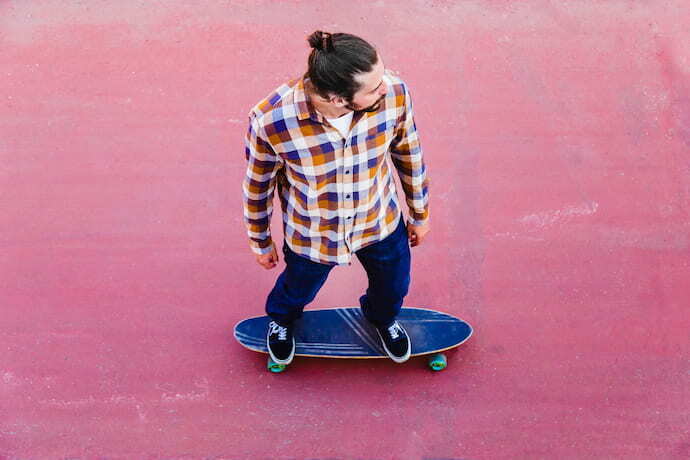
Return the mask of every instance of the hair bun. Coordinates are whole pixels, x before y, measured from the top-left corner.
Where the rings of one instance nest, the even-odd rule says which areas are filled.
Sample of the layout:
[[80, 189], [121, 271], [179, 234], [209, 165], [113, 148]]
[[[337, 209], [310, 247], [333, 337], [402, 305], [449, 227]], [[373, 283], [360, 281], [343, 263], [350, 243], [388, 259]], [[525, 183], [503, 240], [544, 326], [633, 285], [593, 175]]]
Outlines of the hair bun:
[[324, 51], [328, 52], [334, 50], [332, 39], [332, 34], [330, 33], [317, 30], [308, 37], [309, 46], [320, 51]]

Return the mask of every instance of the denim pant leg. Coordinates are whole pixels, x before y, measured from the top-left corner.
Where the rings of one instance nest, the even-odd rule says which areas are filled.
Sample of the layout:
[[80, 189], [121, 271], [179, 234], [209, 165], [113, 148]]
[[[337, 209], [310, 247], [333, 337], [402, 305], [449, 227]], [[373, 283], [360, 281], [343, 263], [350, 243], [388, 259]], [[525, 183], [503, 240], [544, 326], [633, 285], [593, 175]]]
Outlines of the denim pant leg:
[[296, 254], [284, 242], [283, 249], [286, 264], [286, 268], [279, 276], [272, 291], [268, 295], [265, 308], [267, 315], [280, 324], [285, 326], [300, 318], [305, 306], [311, 302], [325, 282], [330, 272], [334, 266], [318, 263]]
[[382, 327], [389, 325], [399, 313], [403, 302], [403, 298], [407, 295], [410, 283], [410, 276], [411, 256], [408, 236], [404, 218], [401, 215], [399, 224], [395, 231], [380, 241], [357, 251], [356, 254], [367, 273], [369, 285], [365, 295], [361, 296], [359, 300], [364, 316], [376, 325]]

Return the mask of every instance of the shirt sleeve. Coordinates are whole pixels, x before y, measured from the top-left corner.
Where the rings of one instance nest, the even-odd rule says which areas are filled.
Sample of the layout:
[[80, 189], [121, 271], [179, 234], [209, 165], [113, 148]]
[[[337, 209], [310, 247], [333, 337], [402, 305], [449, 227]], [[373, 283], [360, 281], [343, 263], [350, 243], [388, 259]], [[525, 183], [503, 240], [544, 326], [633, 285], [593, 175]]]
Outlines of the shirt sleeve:
[[398, 123], [396, 136], [390, 145], [391, 159], [398, 172], [409, 209], [409, 222], [415, 225], [423, 225], [429, 220], [428, 197], [428, 187], [429, 183], [426, 173], [426, 169], [423, 159], [423, 155], [414, 119], [412, 99], [407, 85], [403, 84], [404, 92], [404, 110]]
[[273, 199], [277, 175], [283, 164], [283, 159], [275, 153], [267, 139], [265, 131], [257, 121], [256, 117], [250, 116], [248, 129], [245, 138], [245, 156], [248, 163], [245, 177], [243, 181], [243, 201], [244, 221], [247, 229], [251, 251], [259, 255], [271, 252], [273, 248], [273, 243], [270, 231], [270, 224], [273, 208]]

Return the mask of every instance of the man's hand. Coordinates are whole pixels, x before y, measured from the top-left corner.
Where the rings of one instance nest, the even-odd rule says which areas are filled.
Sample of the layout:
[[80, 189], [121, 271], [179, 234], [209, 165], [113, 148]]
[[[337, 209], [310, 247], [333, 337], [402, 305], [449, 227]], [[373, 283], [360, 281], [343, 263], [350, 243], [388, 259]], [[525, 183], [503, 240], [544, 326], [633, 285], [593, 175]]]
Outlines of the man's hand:
[[268, 270], [276, 267], [279, 261], [279, 258], [274, 244], [272, 251], [268, 253], [260, 255], [255, 254], [257, 262], [263, 267]]
[[407, 224], [407, 228], [408, 236], [411, 246], [414, 247], [418, 246], [422, 243], [425, 238], [425, 236], [430, 230], [430, 226], [428, 220], [426, 224], [417, 226], [410, 223]]

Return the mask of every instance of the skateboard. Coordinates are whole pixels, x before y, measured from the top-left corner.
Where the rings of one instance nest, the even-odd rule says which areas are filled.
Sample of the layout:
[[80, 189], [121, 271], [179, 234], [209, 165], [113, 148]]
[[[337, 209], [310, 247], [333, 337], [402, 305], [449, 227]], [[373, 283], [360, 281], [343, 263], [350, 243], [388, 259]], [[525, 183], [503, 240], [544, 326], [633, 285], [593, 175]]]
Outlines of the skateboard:
[[[304, 311], [302, 317], [296, 321], [294, 336], [296, 344], [295, 356], [306, 357], [361, 359], [374, 358], [389, 358], [382, 346], [381, 341], [374, 326], [364, 318], [360, 307], [347, 307], [345, 308], [321, 309]], [[461, 345], [472, 335], [473, 329], [468, 323], [451, 315], [430, 309], [416, 308], [402, 308], [396, 319], [403, 325], [411, 341], [411, 357], [426, 355], [430, 355], [428, 362], [430, 368], [436, 372], [447, 368], [447, 359], [443, 352]], [[234, 328], [234, 337], [241, 345], [250, 350], [268, 354], [266, 339], [268, 324], [271, 320], [267, 315], [245, 319], [237, 323]], [[284, 371], [287, 366], [273, 362], [269, 355], [267, 369], [275, 373]]]

